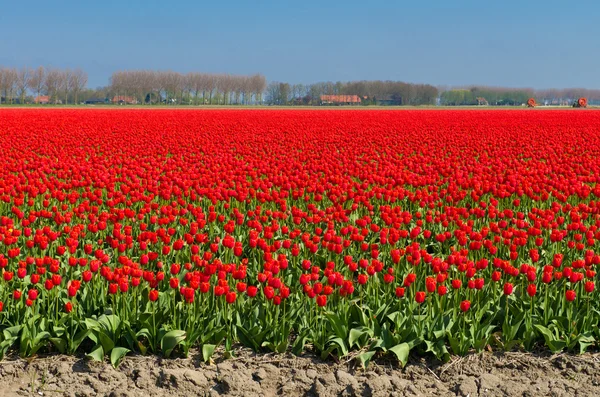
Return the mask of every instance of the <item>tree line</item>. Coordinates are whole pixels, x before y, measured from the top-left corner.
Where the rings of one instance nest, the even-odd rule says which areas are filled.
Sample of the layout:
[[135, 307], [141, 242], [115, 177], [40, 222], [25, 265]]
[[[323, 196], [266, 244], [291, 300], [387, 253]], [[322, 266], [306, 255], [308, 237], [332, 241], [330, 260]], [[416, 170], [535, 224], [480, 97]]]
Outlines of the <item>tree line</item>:
[[124, 70], [112, 73], [107, 86], [94, 89], [87, 88], [88, 78], [87, 73], [81, 69], [64, 69], [40, 66], [36, 68], [22, 67], [0, 67], [0, 104], [46, 103], [59, 104], [77, 104], [89, 101], [96, 103], [117, 102], [142, 104], [217, 105], [252, 104], [293, 105], [323, 105], [322, 95], [354, 95], [358, 97], [361, 105], [432, 105], [437, 104], [449, 106], [472, 105], [524, 105], [532, 96], [539, 104], [568, 105], [580, 97], [587, 97], [590, 104], [600, 104], [600, 90], [577, 88], [535, 90], [531, 88], [510, 88], [479, 86], [471, 86], [455, 88], [437, 87], [427, 84], [415, 84], [398, 81], [380, 81], [319, 82], [312, 84], [292, 84], [284, 82], [272, 82], [267, 85], [267, 79], [261, 74], [245, 75], [234, 75], [222, 73], [203, 73], [199, 72], [181, 73], [172, 71]]
[[600, 89], [570, 88], [564, 89], [551, 89], [535, 90], [535, 97], [540, 103], [555, 104], [570, 104], [569, 102], [573, 101], [581, 97], [584, 97], [588, 99], [588, 103], [600, 104]]
[[282, 105], [322, 105], [321, 95], [357, 95], [361, 101], [361, 105], [434, 105], [438, 94], [437, 88], [428, 84], [415, 84], [397, 81], [364, 81], [336, 82], [322, 82], [311, 84], [293, 84], [277, 82], [270, 83], [267, 87], [265, 99], [267, 104]]
[[117, 96], [127, 96], [135, 99], [137, 103], [144, 104], [164, 103], [171, 104], [185, 104], [189, 105], [212, 104], [224, 105], [235, 104], [257, 104], [262, 102], [262, 95], [266, 87], [266, 78], [260, 74], [254, 74], [249, 76], [192, 72], [185, 74], [171, 71], [127, 70], [113, 73], [110, 79], [110, 91]]
[[61, 103], [78, 103], [80, 93], [85, 89], [88, 81], [87, 73], [81, 69], [72, 69], [46, 68], [42, 66], [35, 68], [24, 67], [18, 68], [0, 67], [0, 104], [26, 103], [26, 99], [30, 94], [34, 95], [32, 102], [36, 102], [40, 100], [41, 95], [47, 96], [47, 102], [56, 104]]
[[600, 90], [594, 90], [577, 88], [559, 89], [551, 89], [535, 90], [531, 88], [510, 88], [477, 86], [465, 87], [467, 88], [440, 89], [440, 105], [451, 106], [486, 105], [500, 106], [504, 105], [515, 106], [526, 104], [529, 98], [534, 98], [541, 104], [569, 105], [578, 98], [585, 97], [591, 102], [600, 102]]

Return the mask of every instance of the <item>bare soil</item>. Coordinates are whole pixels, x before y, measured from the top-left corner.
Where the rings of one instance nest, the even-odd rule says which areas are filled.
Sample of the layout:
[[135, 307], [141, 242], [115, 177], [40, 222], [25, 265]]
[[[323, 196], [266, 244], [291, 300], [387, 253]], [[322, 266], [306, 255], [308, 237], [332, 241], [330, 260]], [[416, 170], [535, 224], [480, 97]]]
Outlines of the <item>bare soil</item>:
[[217, 358], [212, 364], [203, 364], [196, 353], [185, 359], [163, 359], [159, 357], [128, 356], [116, 370], [108, 363], [91, 362], [79, 357], [54, 355], [26, 360], [6, 357], [0, 364], [0, 396], [10, 396], [223, 396], [465, 396], [600, 396], [600, 354], [573, 355], [569, 354], [487, 353], [452, 358], [447, 364], [414, 357], [403, 370], [393, 361], [375, 361], [365, 371], [352, 360], [335, 363], [322, 361], [310, 356], [297, 357], [292, 355], [255, 354], [246, 350], [239, 350], [233, 359]]

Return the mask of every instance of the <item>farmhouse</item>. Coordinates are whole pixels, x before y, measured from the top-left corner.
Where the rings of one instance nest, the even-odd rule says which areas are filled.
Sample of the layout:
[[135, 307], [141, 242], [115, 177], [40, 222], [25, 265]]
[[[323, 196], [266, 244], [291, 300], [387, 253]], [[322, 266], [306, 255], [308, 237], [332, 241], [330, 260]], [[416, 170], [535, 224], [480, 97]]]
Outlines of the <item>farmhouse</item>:
[[131, 96], [125, 96], [119, 95], [113, 97], [112, 102], [114, 104], [137, 104], [138, 102], [136, 98]]
[[39, 104], [47, 104], [51, 101], [50, 100], [49, 96], [45, 95], [47, 96], [39, 96], [35, 97], [34, 102], [34, 103]]
[[348, 105], [352, 104], [356, 105], [361, 103], [361, 98], [357, 95], [320, 95], [321, 104]]

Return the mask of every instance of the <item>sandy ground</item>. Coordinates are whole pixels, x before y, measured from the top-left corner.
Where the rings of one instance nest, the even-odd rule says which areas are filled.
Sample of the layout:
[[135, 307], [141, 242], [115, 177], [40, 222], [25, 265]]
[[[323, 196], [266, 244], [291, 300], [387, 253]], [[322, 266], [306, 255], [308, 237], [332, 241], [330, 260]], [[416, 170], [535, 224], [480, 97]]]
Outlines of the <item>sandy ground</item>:
[[569, 354], [485, 353], [454, 358], [447, 364], [413, 357], [405, 369], [400, 369], [394, 361], [377, 361], [364, 370], [352, 360], [345, 362], [324, 362], [310, 356], [298, 357], [291, 355], [255, 354], [246, 350], [238, 350], [234, 359], [217, 358], [212, 364], [203, 364], [196, 353], [185, 359], [162, 359], [158, 357], [128, 356], [116, 370], [108, 363], [89, 362], [82, 358], [56, 355], [25, 360], [9, 357], [0, 363], [0, 396], [222, 396], [414, 396], [600, 396], [600, 354], [573, 355]]

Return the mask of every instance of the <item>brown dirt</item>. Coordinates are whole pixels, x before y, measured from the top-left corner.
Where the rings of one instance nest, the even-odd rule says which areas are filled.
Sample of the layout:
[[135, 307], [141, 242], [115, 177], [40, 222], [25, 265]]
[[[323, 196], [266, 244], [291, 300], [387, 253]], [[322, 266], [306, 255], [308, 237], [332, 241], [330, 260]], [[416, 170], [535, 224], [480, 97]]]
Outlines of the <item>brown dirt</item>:
[[128, 356], [116, 370], [108, 363], [89, 362], [82, 358], [56, 355], [25, 360], [9, 358], [0, 363], [0, 395], [5, 396], [171, 396], [335, 396], [553, 396], [600, 396], [600, 354], [572, 355], [568, 354], [488, 353], [453, 358], [449, 363], [436, 363], [415, 357], [403, 370], [393, 361], [378, 361], [365, 370], [357, 366], [353, 360], [338, 363], [324, 362], [310, 356], [298, 357], [290, 355], [254, 354], [245, 350], [238, 350], [235, 358], [226, 360], [219, 358], [212, 364], [201, 363], [197, 354], [187, 359], [163, 359], [156, 357]]

